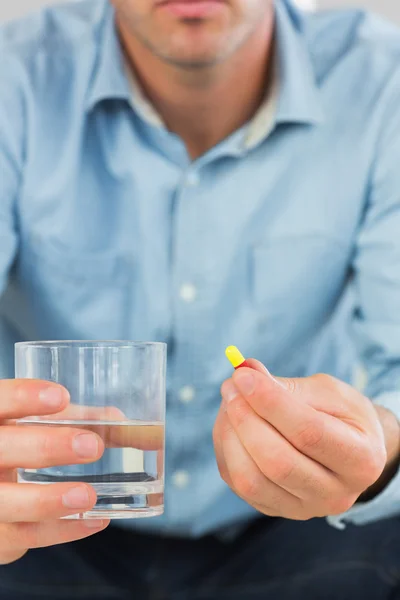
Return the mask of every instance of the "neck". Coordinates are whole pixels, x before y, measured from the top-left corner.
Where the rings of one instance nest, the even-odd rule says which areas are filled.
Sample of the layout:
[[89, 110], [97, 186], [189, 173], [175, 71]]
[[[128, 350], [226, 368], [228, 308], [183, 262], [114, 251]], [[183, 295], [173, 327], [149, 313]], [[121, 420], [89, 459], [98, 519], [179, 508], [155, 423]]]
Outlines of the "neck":
[[222, 63], [206, 69], [185, 70], [166, 63], [153, 54], [127, 29], [122, 19], [117, 21], [121, 39], [126, 55], [147, 96], [165, 123], [169, 130], [175, 133], [184, 141], [190, 157], [194, 160], [223, 140], [251, 119], [264, 100], [272, 71], [274, 20], [273, 10], [270, 16], [235, 54]]

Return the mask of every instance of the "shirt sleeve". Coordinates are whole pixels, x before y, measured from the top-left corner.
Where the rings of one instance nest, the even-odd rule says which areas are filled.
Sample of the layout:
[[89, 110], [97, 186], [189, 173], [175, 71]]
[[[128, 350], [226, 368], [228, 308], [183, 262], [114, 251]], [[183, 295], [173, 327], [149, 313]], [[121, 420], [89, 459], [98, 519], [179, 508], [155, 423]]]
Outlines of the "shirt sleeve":
[[0, 37], [0, 173], [0, 296], [6, 286], [8, 274], [16, 254], [18, 237], [17, 232], [16, 205], [18, 195], [21, 187], [24, 156], [24, 107], [22, 90], [18, 80], [18, 65], [13, 65], [7, 56], [8, 48], [4, 48]]
[[[359, 352], [366, 369], [368, 382], [364, 392], [372, 401], [389, 409], [400, 419], [400, 73], [392, 81], [388, 92], [392, 100], [385, 103], [385, 116], [376, 149], [375, 161], [371, 173], [368, 201], [363, 221], [358, 234], [353, 266], [356, 298], [356, 309], [354, 315], [354, 333]], [[382, 493], [369, 502], [357, 504], [344, 514], [328, 518], [329, 523], [339, 528], [344, 528], [346, 523], [363, 524], [400, 514], [400, 471]]]

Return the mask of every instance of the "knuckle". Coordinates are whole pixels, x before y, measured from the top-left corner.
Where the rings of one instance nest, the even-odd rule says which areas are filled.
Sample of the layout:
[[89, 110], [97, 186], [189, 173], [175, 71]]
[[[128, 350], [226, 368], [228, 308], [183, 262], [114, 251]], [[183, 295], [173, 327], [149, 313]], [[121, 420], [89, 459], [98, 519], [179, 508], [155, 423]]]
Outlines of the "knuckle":
[[377, 452], [370, 451], [364, 453], [361, 459], [358, 467], [359, 479], [365, 486], [371, 485], [377, 481], [382, 474], [384, 470], [387, 458], [386, 452], [377, 451]]
[[338, 386], [338, 381], [334, 376], [324, 373], [317, 373], [311, 377], [314, 381], [320, 385], [323, 389], [336, 390]]
[[268, 464], [268, 468], [266, 469], [266, 473], [270, 479], [279, 485], [283, 485], [287, 483], [291, 478], [293, 474], [295, 469], [295, 465], [293, 460], [287, 458], [282, 455], [275, 458], [271, 458]]
[[294, 437], [294, 443], [297, 448], [302, 451], [305, 450], [312, 449], [319, 446], [322, 442], [324, 437], [324, 428], [323, 421], [320, 419], [310, 422], [306, 423], [302, 428], [298, 430]]
[[348, 475], [349, 485], [356, 487], [362, 487], [363, 490], [377, 481], [384, 470], [387, 460], [387, 452], [385, 447], [382, 443], [371, 447], [371, 442], [366, 438], [358, 440], [351, 453], [353, 458], [349, 466], [351, 466], [352, 476]]
[[309, 496], [318, 500], [324, 502], [330, 498], [332, 494], [331, 487], [331, 482], [320, 478], [320, 476], [316, 474], [302, 473], [301, 481], [304, 487], [307, 491]]
[[232, 473], [232, 482], [235, 489], [238, 493], [242, 497], [250, 499], [254, 499], [259, 497], [262, 485], [260, 476], [255, 473], [247, 472], [236, 471]]
[[327, 510], [324, 512], [329, 516], [333, 516], [342, 514], [350, 510], [356, 501], [357, 497], [353, 495], [342, 495], [344, 496], [339, 496], [335, 498], [332, 498], [327, 502], [326, 507]]

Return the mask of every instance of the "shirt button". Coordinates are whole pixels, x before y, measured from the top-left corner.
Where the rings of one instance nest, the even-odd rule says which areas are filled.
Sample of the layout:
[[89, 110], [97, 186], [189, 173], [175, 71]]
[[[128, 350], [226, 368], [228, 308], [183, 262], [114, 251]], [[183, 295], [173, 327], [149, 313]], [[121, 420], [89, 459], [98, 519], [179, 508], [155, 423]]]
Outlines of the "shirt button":
[[190, 477], [188, 472], [186, 471], [180, 470], [182, 471], [177, 471], [173, 474], [172, 479], [174, 486], [180, 489], [182, 489], [186, 488], [189, 483]]
[[199, 185], [200, 181], [199, 175], [197, 173], [193, 172], [189, 172], [187, 175], [186, 180], [186, 186], [191, 187], [195, 187]]
[[188, 303], [192, 302], [196, 299], [197, 295], [197, 290], [195, 286], [193, 284], [187, 283], [188, 284], [183, 284], [180, 289], [180, 295], [181, 299]]
[[195, 397], [195, 389], [191, 386], [185, 386], [180, 390], [179, 394], [181, 402], [187, 404], [193, 401]]

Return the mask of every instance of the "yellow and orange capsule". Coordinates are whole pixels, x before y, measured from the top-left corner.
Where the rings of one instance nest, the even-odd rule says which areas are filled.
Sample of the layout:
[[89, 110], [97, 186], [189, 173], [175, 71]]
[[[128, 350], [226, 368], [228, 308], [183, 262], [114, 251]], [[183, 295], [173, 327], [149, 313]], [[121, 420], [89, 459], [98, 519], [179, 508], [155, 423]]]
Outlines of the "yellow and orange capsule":
[[237, 347], [233, 346], [229, 346], [225, 352], [226, 356], [234, 368], [235, 370], [239, 368], [246, 367], [251, 368], [247, 361]]

